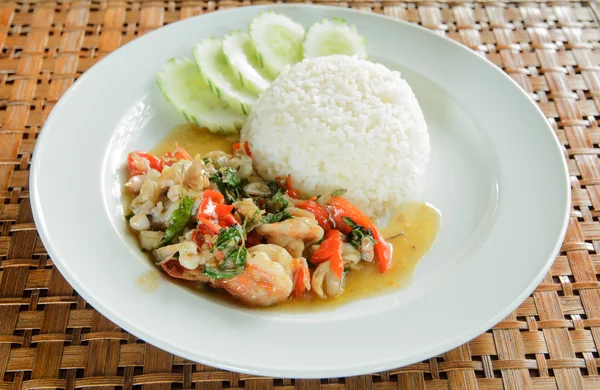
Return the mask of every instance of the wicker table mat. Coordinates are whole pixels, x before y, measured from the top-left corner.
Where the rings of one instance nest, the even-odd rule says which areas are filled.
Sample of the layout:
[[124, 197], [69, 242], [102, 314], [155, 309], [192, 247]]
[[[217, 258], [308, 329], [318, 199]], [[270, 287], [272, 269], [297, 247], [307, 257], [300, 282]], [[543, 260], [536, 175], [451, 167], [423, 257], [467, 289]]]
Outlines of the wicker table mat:
[[600, 343], [600, 287], [596, 274], [600, 272], [600, 131], [598, 127], [600, 103], [600, 30], [594, 3], [581, 2], [413, 2], [379, 1], [375, 2], [329, 3], [371, 11], [418, 23], [465, 44], [505, 70], [539, 104], [563, 144], [571, 177], [573, 205], [568, 233], [559, 257], [541, 285], [517, 310], [491, 330], [455, 350], [408, 367], [360, 377], [316, 380], [293, 380], [255, 377], [222, 371], [177, 357], [147, 344], [114, 325], [79, 297], [52, 265], [33, 224], [28, 189], [29, 164], [38, 132], [58, 99], [79, 75], [108, 53], [144, 33], [173, 21], [219, 9], [252, 4], [248, 1], [222, 1], [142, 2], [132, 1], [0, 3], [0, 245], [0, 390], [17, 389], [112, 387], [156, 389], [179, 388], [260, 388], [295, 389], [418, 388], [512, 388], [517, 389], [600, 388], [598, 371]]

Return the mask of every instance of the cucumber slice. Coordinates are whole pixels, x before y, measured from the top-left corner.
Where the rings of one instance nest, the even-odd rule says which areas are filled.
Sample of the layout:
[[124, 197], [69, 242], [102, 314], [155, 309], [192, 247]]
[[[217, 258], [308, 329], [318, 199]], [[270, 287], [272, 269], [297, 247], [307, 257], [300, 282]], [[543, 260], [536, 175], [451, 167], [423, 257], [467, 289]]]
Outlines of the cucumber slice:
[[246, 88], [258, 94], [266, 90], [270, 85], [273, 79], [261, 67], [254, 53], [254, 48], [249, 35], [241, 31], [234, 31], [225, 36], [222, 42], [222, 49], [230, 68]]
[[304, 40], [303, 49], [304, 58], [310, 58], [337, 54], [346, 55], [353, 55], [360, 59], [366, 59], [367, 55], [365, 49], [365, 40], [357, 33], [354, 25], [348, 25], [344, 19], [338, 18], [333, 18], [330, 20], [325, 20], [316, 23], [309, 27]]
[[205, 81], [209, 86], [212, 92], [219, 98], [229, 103], [235, 109], [245, 115], [248, 115], [257, 96], [257, 95], [245, 89], [241, 82], [235, 75], [228, 65], [225, 56], [222, 51], [222, 44], [220, 40], [214, 38], [210, 38], [202, 41], [193, 51], [193, 57]]
[[228, 104], [218, 99], [212, 92], [201, 76], [196, 64], [189, 58], [171, 59], [164, 64], [158, 75], [157, 83], [166, 99], [174, 105], [184, 116], [189, 122], [193, 122], [199, 127], [206, 127], [212, 132], [220, 132], [226, 134], [235, 133], [242, 127], [245, 120], [244, 116], [232, 110]]
[[257, 57], [261, 64], [272, 76], [276, 77], [283, 69], [287, 64], [293, 64], [302, 60], [302, 44], [304, 36], [304, 28], [299, 24], [284, 15], [276, 14], [272, 12], [260, 13], [249, 25], [249, 32], [256, 51]]

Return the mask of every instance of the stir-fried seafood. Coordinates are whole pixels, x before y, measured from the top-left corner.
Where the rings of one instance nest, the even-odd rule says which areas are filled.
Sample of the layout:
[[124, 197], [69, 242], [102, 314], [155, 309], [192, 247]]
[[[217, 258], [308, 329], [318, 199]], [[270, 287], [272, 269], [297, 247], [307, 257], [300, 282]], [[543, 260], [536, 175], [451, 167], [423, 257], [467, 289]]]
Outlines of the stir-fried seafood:
[[174, 152], [161, 157], [138, 151], [128, 154], [130, 177], [124, 188], [135, 195], [130, 205], [129, 226], [137, 233], [141, 248], [151, 252], [156, 262], [171, 277], [204, 283], [227, 292], [244, 303], [254, 306], [268, 306], [312, 292], [323, 300], [343, 293], [347, 272], [359, 272], [363, 262], [376, 262], [383, 273], [391, 267], [391, 248], [368, 217], [342, 197], [343, 189], [304, 200], [293, 187], [290, 176], [279, 180], [265, 180], [254, 172], [251, 153], [247, 145], [235, 144], [233, 155], [218, 151], [193, 157], [178, 145]]

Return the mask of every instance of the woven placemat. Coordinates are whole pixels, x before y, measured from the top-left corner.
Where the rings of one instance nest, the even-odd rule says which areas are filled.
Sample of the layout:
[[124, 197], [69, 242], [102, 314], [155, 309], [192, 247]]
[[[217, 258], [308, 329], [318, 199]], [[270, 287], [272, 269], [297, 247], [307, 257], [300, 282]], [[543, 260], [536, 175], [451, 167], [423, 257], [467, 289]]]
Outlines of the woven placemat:
[[314, 380], [261, 378], [226, 372], [182, 359], [154, 347], [125, 332], [98, 313], [75, 292], [54, 267], [39, 238], [33, 222], [28, 190], [28, 170], [34, 145], [45, 119], [60, 97], [73, 81], [103, 56], [140, 35], [173, 21], [219, 9], [249, 5], [251, 1], [175, 1], [25, 2], [0, 4], [0, 241], [0, 390], [19, 389], [106, 387], [157, 389], [178, 388], [246, 388], [309, 389], [475, 388], [554, 389], [600, 388], [598, 372], [600, 341], [600, 288], [596, 275], [600, 270], [600, 132], [598, 128], [600, 97], [600, 28], [593, 2], [398, 2], [393, 0], [329, 3], [375, 12], [417, 23], [465, 44], [505, 70], [540, 106], [564, 146], [571, 179], [573, 204], [567, 237], [553, 268], [533, 294], [517, 310], [491, 330], [455, 350], [408, 367], [360, 377]]

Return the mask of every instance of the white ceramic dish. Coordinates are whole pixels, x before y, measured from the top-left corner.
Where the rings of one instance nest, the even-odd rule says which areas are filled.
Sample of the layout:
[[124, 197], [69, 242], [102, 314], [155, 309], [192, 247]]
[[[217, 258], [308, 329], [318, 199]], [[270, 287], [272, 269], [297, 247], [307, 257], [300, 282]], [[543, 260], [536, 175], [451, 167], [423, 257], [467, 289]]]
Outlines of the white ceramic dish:
[[[62, 274], [87, 301], [118, 325], [149, 342], [178, 355], [220, 368], [256, 374], [289, 377], [330, 377], [362, 374], [403, 366], [449, 350], [487, 330], [516, 308], [532, 291], [550, 267], [565, 232], [570, 195], [566, 167], [558, 143], [541, 112], [515, 84], [495, 66], [460, 45], [421, 28], [384, 17], [338, 8], [302, 5], [239, 8], [180, 21], [146, 35], [114, 52], [85, 73], [61, 99], [48, 119], [36, 145], [31, 173], [31, 193], [36, 223], [45, 246]], [[255, 14], [270, 9], [284, 13], [305, 25], [332, 16], [347, 18], [366, 38], [369, 57], [401, 71], [412, 86], [424, 110], [432, 138], [432, 157], [422, 198], [436, 205], [443, 213], [443, 224], [437, 244], [417, 268], [412, 285], [395, 293], [348, 304], [332, 311], [309, 313], [285, 313], [246, 310], [221, 304], [161, 279], [158, 290], [148, 293], [139, 288], [135, 281], [152, 267], [126, 230], [120, 203], [120, 173], [128, 150], [152, 148], [182, 118], [163, 100], [154, 79], [162, 63], [170, 58], [188, 55], [197, 41], [246, 26]]]

